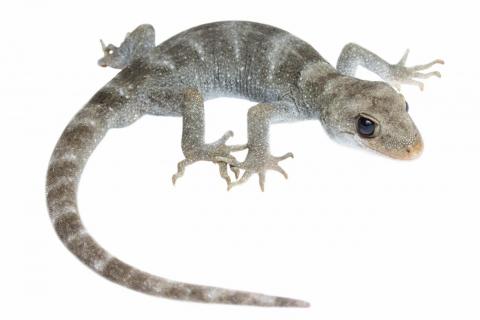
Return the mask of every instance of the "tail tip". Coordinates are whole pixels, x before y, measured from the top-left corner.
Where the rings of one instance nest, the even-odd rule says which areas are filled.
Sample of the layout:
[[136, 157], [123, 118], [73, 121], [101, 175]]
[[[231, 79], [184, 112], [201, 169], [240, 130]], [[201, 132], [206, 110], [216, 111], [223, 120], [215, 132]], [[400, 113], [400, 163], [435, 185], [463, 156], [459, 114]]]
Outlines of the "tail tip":
[[298, 303], [298, 307], [301, 308], [309, 308], [311, 306], [309, 302], [305, 301], [299, 301]]
[[287, 298], [277, 298], [275, 302], [275, 305], [281, 307], [287, 307], [304, 308], [308, 308], [310, 307], [310, 303], [306, 301], [293, 299]]

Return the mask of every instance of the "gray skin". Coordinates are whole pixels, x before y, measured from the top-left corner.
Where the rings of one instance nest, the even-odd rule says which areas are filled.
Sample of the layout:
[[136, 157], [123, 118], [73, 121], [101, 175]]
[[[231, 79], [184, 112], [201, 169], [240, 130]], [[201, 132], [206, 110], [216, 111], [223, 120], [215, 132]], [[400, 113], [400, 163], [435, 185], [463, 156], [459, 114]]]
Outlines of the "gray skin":
[[[105, 56], [98, 61], [100, 66], [123, 69], [95, 95], [74, 117], [65, 129], [54, 150], [49, 164], [47, 180], [47, 200], [49, 213], [56, 232], [67, 248], [85, 264], [104, 277], [123, 286], [148, 294], [174, 299], [200, 302], [266, 306], [307, 307], [308, 303], [304, 301], [171, 281], [139, 270], [110, 255], [87, 232], [80, 219], [77, 203], [77, 190], [82, 171], [89, 157], [110, 128], [127, 127], [145, 114], [183, 117], [182, 149], [185, 157], [178, 165], [178, 171], [172, 178], [173, 182], [183, 175], [186, 166], [198, 161], [211, 161], [219, 166], [220, 174], [230, 188], [244, 182], [253, 174], [259, 174], [260, 188], [264, 189], [266, 170], [275, 170], [288, 177], [278, 162], [293, 156], [290, 152], [278, 157], [271, 155], [269, 149], [269, 126], [274, 123], [318, 119], [332, 138], [340, 142], [358, 146], [398, 159], [412, 159], [420, 154], [423, 146], [421, 136], [407, 112], [404, 97], [392, 87], [407, 84], [424, 85], [413, 79], [441, 75], [437, 72], [423, 74], [418, 72], [442, 61], [436, 60], [428, 64], [409, 68], [405, 66], [406, 54], [398, 64], [391, 65], [374, 54], [355, 44], [345, 46], [335, 68], [326, 61], [308, 44], [283, 30], [258, 23], [232, 21], [205, 24], [183, 32], [156, 46], [153, 26], [141, 25], [128, 35], [120, 47], [102, 45]], [[213, 143], [205, 143], [204, 112], [204, 101], [219, 96], [237, 97], [259, 102], [248, 111], [248, 142], [244, 145], [231, 146], [225, 143], [234, 134], [229, 131]], [[358, 64], [378, 74], [387, 82], [359, 80], [353, 77]], [[359, 117], [365, 117], [374, 122], [375, 132], [368, 138], [358, 132]], [[249, 152], [243, 162], [237, 161], [230, 153], [246, 148]], [[237, 181], [230, 181], [228, 167], [235, 173]], [[241, 169], [244, 175], [238, 179]]]

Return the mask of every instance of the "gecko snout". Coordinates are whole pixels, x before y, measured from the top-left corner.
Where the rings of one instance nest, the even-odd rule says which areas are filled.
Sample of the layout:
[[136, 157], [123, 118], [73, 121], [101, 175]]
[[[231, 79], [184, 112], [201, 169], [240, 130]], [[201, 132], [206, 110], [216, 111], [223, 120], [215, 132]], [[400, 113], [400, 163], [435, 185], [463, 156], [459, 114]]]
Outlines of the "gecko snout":
[[422, 154], [423, 150], [423, 142], [421, 138], [419, 137], [415, 143], [414, 145], [411, 145], [407, 147], [407, 154], [409, 155], [408, 159], [413, 159], [417, 158]]
[[417, 135], [417, 137], [415, 141], [411, 144], [406, 147], [404, 152], [398, 157], [398, 159], [403, 160], [412, 160], [417, 158], [422, 154], [423, 150], [423, 141], [421, 137], [422, 136]]
[[375, 144], [372, 146], [366, 146], [373, 150], [390, 158], [401, 160], [412, 160], [418, 158], [422, 154], [423, 148], [423, 141], [420, 135], [417, 133], [412, 142], [408, 144], [402, 145], [396, 142], [392, 143], [398, 147], [391, 148], [393, 147], [388, 148], [386, 145], [379, 144]]

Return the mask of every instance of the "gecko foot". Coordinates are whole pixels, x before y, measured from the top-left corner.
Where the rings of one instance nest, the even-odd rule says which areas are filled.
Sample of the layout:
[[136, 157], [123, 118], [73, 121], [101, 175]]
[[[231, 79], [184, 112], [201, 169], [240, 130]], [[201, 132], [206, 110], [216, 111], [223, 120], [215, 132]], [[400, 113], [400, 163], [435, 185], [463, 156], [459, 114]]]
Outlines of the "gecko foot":
[[151, 25], [145, 24], [139, 26], [131, 32], [127, 33], [125, 39], [119, 47], [112, 44], [105, 45], [105, 44], [101, 39], [100, 42], [104, 56], [98, 60], [98, 65], [102, 67], [109, 67], [119, 69], [123, 69], [136, 59], [140, 57], [145, 56], [155, 47], [155, 33], [154, 29]]
[[275, 157], [268, 153], [256, 152], [249, 151], [249, 152], [245, 161], [240, 163], [234, 159], [232, 159], [225, 157], [217, 157], [218, 161], [229, 165], [233, 168], [239, 168], [245, 170], [241, 178], [234, 182], [228, 182], [228, 190], [234, 187], [244, 183], [256, 172], [259, 176], [259, 183], [262, 193], [265, 189], [265, 179], [267, 170], [271, 170], [276, 171], [283, 175], [288, 180], [288, 175], [282, 167], [278, 163], [283, 160], [294, 157], [291, 152], [285, 154], [279, 157]]
[[[233, 131], [227, 131], [220, 139], [210, 144], [205, 144], [200, 147], [189, 147], [189, 149], [184, 151], [186, 158], [178, 163], [177, 167], [177, 171], [172, 177], [172, 183], [175, 184], [178, 179], [184, 175], [186, 167], [198, 161], [210, 161], [218, 165], [219, 167], [220, 176], [230, 185], [231, 183], [231, 179], [228, 174], [228, 167], [233, 173], [237, 179], [241, 171], [228, 163], [238, 163], [234, 156], [229, 153], [246, 149], [247, 145], [226, 145], [226, 141], [233, 136]], [[229, 160], [227, 161], [219, 161], [218, 158]]]
[[413, 85], [417, 86], [420, 90], [424, 91], [424, 83], [420, 81], [415, 79], [426, 79], [435, 76], [440, 78], [441, 76], [440, 72], [436, 71], [424, 73], [420, 72], [419, 71], [428, 69], [436, 64], [444, 64], [444, 61], [440, 59], [437, 59], [429, 63], [410, 67], [405, 66], [406, 61], [409, 54], [409, 50], [406, 50], [400, 61], [396, 64], [391, 66], [391, 76], [392, 78], [390, 82], [392, 86], [396, 88], [399, 92], [401, 89], [401, 85], [404, 84]]

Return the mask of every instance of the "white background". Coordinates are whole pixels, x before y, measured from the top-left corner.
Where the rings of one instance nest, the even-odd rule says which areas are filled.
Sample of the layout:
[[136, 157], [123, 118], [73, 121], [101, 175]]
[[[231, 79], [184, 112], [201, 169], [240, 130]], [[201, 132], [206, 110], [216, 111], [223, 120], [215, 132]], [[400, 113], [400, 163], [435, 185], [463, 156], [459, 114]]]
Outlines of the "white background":
[[[0, 9], [1, 51], [0, 164], [1, 260], [0, 318], [5, 319], [222, 319], [423, 319], [480, 319], [480, 283], [479, 136], [480, 96], [478, 88], [479, 58], [477, 8], [465, 1], [446, 2], [326, 1], [143, 1], [105, 2], [27, 1], [3, 2]], [[395, 63], [407, 48], [411, 48], [410, 65], [442, 57], [447, 63], [439, 68], [444, 78], [429, 80], [423, 93], [414, 88], [404, 88], [413, 118], [423, 135], [426, 150], [418, 161], [400, 162], [343, 147], [330, 141], [317, 121], [273, 126], [271, 147], [276, 156], [292, 150], [296, 157], [283, 163], [291, 178], [287, 181], [274, 172], [267, 175], [266, 193], [260, 193], [256, 179], [228, 193], [213, 164], [201, 163], [188, 168], [186, 175], [173, 188], [170, 178], [182, 156], [180, 147], [181, 119], [145, 117], [127, 129], [111, 131], [92, 157], [84, 173], [79, 198], [82, 217], [91, 234], [114, 255], [145, 270], [172, 279], [287, 296], [311, 301], [310, 309], [269, 309], [184, 303], [146, 296], [114, 285], [88, 270], [63, 247], [50, 225], [45, 203], [44, 184], [49, 155], [68, 120], [117, 71], [96, 67], [96, 60], [102, 55], [98, 39], [118, 44], [127, 32], [144, 22], [155, 25], [158, 43], [183, 30], [202, 23], [230, 19], [252, 20], [279, 26], [312, 44], [326, 58], [334, 64], [343, 45], [353, 40]], [[207, 103], [207, 138], [214, 141], [226, 130], [235, 130], [234, 144], [246, 142], [246, 111], [253, 102], [221, 99]], [[358, 76], [371, 77], [366, 71]]]

